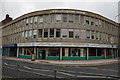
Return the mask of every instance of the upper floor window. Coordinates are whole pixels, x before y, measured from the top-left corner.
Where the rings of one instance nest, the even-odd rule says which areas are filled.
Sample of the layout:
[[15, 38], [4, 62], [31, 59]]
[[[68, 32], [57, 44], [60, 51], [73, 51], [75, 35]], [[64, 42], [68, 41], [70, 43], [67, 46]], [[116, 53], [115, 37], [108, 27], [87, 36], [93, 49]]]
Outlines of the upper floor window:
[[61, 14], [56, 14], [56, 22], [60, 22], [61, 20]]
[[34, 18], [34, 22], [36, 25], [37, 22], [37, 18], [39, 17], [35, 16]]
[[38, 38], [42, 38], [42, 29], [38, 29]]
[[51, 14], [50, 17], [50, 22], [52, 22], [50, 23], [55, 22], [55, 14]]
[[86, 17], [86, 24], [90, 25], [89, 24], [89, 17]]
[[30, 22], [32, 25], [33, 21], [33, 17], [30, 18]]
[[34, 30], [33, 33], [33, 37], [36, 38], [37, 34], [37, 30]]
[[91, 25], [94, 25], [94, 18], [91, 18]]
[[97, 30], [95, 36], [98, 41], [99, 32]]
[[41, 16], [43, 15], [39, 16], [39, 23], [43, 23], [43, 16]]
[[74, 29], [74, 34], [75, 38], [79, 38], [80, 36], [80, 30], [78, 29]]
[[63, 14], [63, 22], [67, 22], [67, 14]]
[[29, 33], [29, 37], [32, 37], [32, 30], [30, 30]]
[[100, 32], [99, 37], [100, 40], [102, 40], [102, 32]]
[[69, 38], [73, 38], [73, 29], [69, 29]]
[[91, 39], [95, 39], [94, 38], [95, 33], [92, 29], [91, 34]]
[[49, 18], [48, 20], [49, 16], [50, 15], [44, 15], [44, 22], [47, 23], [49, 22]]
[[98, 19], [95, 19], [95, 26], [98, 26]]
[[56, 29], [56, 38], [59, 38], [60, 36], [60, 29]]
[[54, 28], [50, 28], [50, 37], [54, 37]]
[[69, 14], [69, 22], [71, 23], [75, 22], [73, 21], [74, 19], [73, 14]]
[[84, 24], [84, 17], [85, 16], [81, 15], [81, 20], [80, 18], [81, 24]]
[[44, 38], [47, 38], [48, 36], [48, 29], [44, 29]]
[[75, 23], [79, 23], [79, 15], [77, 13], [75, 16]]
[[62, 38], [67, 38], [68, 36], [68, 30], [66, 29], [61, 29]]
[[26, 25], [30, 24], [29, 23], [29, 18], [27, 18], [26, 21]]
[[86, 30], [86, 38], [90, 39], [90, 30]]

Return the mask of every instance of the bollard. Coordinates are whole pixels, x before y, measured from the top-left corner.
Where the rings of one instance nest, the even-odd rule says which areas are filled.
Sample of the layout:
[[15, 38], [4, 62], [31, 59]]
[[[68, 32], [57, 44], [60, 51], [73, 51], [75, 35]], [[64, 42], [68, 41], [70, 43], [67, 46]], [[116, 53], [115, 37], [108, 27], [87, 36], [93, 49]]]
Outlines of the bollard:
[[56, 77], [57, 71], [58, 70], [54, 70], [54, 79], [58, 78]]
[[17, 65], [17, 74], [18, 72], [17, 76], [19, 80], [19, 65]]

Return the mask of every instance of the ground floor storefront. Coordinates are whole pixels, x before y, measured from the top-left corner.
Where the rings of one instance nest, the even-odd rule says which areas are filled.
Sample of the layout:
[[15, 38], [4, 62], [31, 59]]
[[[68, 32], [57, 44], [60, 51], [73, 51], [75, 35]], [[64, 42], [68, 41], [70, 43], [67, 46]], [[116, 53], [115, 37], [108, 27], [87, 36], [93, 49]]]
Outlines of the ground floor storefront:
[[79, 44], [81, 45], [76, 44], [76, 45], [74, 44], [70, 45], [72, 44], [68, 44], [66, 45], [65, 43], [65, 45], [57, 43], [58, 44], [54, 43], [53, 44], [45, 43], [41, 43], [41, 44], [36, 43], [32, 43], [28, 44], [30, 43], [24, 44], [26, 43], [22, 44], [21, 43], [17, 44], [17, 47], [11, 46], [13, 47], [7, 47], [9, 46], [5, 47], [4, 45], [3, 50], [3, 54], [7, 56], [13, 56], [13, 55], [19, 58], [33, 59], [31, 58], [34, 57], [35, 59], [52, 60], [89, 60], [102, 59], [106, 59], [117, 58], [118, 56], [118, 49], [116, 47], [112, 47], [107, 45], [101, 45], [103, 46], [96, 44], [98, 45], [94, 44], [95, 45], [91, 44]]

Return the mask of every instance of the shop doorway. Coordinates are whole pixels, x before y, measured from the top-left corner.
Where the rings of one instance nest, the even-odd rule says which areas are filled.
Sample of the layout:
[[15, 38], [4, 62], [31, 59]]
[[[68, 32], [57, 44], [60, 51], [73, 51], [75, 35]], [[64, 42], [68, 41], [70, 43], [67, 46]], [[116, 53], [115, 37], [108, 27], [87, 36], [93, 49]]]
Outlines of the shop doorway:
[[46, 58], [46, 54], [45, 56], [46, 52], [45, 50], [42, 50], [42, 59], [45, 59]]

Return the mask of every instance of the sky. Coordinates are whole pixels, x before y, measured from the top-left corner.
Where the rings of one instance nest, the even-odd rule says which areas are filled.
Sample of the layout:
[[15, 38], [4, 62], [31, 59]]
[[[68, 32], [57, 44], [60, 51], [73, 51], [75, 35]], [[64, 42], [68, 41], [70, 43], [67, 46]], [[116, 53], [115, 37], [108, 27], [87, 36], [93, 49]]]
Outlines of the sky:
[[8, 14], [14, 19], [27, 13], [28, 13], [41, 10], [50, 9], [59, 9], [63, 8], [64, 10], [64, 8], [71, 9], [75, 9], [88, 11], [99, 14], [103, 16], [108, 18], [117, 22], [119, 18], [114, 16], [118, 15], [118, 3], [120, 0], [0, 0], [0, 21], [4, 19], [6, 14]]

